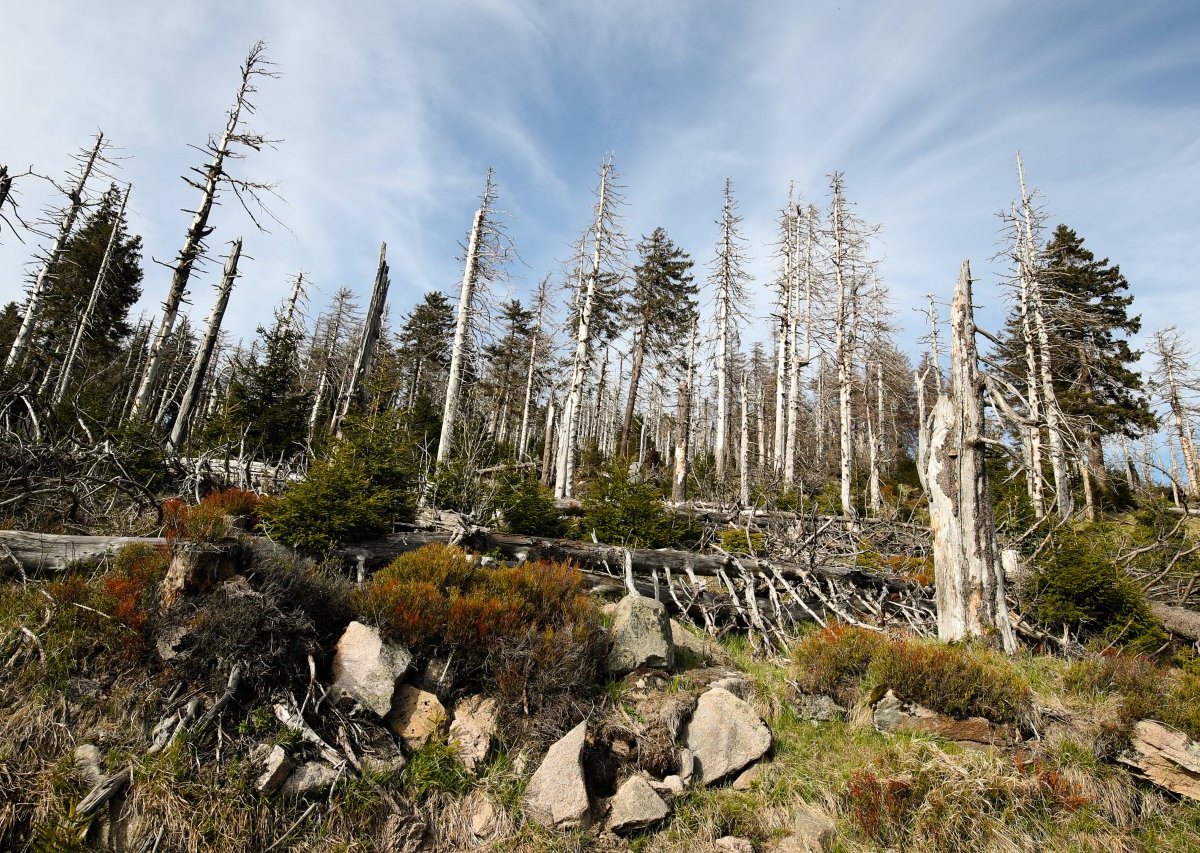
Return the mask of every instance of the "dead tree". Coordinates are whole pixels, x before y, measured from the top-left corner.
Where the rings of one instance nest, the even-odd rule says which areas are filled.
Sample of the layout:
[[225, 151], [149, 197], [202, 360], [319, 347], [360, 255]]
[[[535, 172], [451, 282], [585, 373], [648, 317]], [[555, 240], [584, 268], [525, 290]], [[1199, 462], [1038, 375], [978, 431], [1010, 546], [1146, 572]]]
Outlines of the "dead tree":
[[969, 262], [964, 261], [951, 303], [951, 361], [949, 390], [940, 394], [932, 412], [925, 481], [929, 493], [939, 639], [952, 641], [998, 629], [1005, 651], [1015, 651], [1015, 638], [1007, 611], [1004, 576], [994, 522], [985, 461], [984, 386], [978, 371]]
[[30, 291], [21, 324], [11, 345], [5, 364], [5, 372], [12, 373], [19, 368], [29, 347], [34, 330], [41, 317], [43, 304], [50, 282], [51, 273], [58, 263], [67, 240], [81, 211], [85, 205], [85, 191], [87, 182], [101, 158], [105, 145], [103, 133], [98, 133], [91, 149], [83, 158], [79, 174], [70, 189], [65, 191], [69, 201], [63, 213], [58, 230]]
[[531, 410], [534, 400], [534, 390], [537, 362], [539, 355], [539, 344], [542, 336], [548, 299], [549, 276], [545, 276], [539, 285], [534, 306], [535, 325], [530, 338], [530, 346], [523, 406], [517, 445], [517, 456], [519, 461], [524, 459], [527, 453]]
[[716, 374], [717, 392], [714, 448], [717, 480], [723, 480], [726, 472], [728, 452], [729, 402], [732, 386], [732, 340], [736, 337], [738, 324], [744, 319], [744, 306], [747, 296], [745, 283], [749, 276], [744, 270], [744, 242], [739, 229], [742, 219], [736, 212], [736, 204], [732, 195], [732, 179], [726, 178], [723, 194], [722, 218], [719, 224], [721, 229], [712, 277], [716, 290]]
[[[313, 394], [313, 401], [308, 420], [307, 436], [310, 443], [315, 436], [317, 427], [331, 383], [331, 376], [344, 327], [350, 325], [351, 304], [353, 300], [353, 293], [347, 288], [340, 288], [334, 297], [333, 304], [326, 315], [324, 344], [316, 358], [320, 358], [320, 367]], [[338, 401], [334, 399], [335, 408]], [[336, 386], [334, 392], [335, 396], [337, 392]]]
[[120, 223], [124, 221], [124, 215], [132, 186], [128, 186], [116, 215], [87, 304], [73, 333], [51, 400], [51, 405], [56, 406], [61, 402], [72, 379], [75, 365], [83, 340], [87, 333], [104, 286], [111, 259], [112, 252], [120, 231]]
[[159, 326], [152, 341], [130, 415], [144, 414], [149, 409], [164, 357], [164, 348], [174, 328], [194, 268], [204, 253], [207, 238], [213, 229], [209, 224], [210, 215], [223, 186], [232, 191], [257, 227], [263, 229], [248, 203], [253, 203], [260, 211], [265, 210], [260, 195], [273, 189], [270, 185], [232, 177], [227, 170], [227, 161], [244, 158], [241, 149], [259, 150], [272, 143], [263, 135], [241, 129], [243, 116], [256, 112], [251, 98], [257, 91], [256, 84], [262, 78], [275, 78], [265, 54], [266, 45], [260, 40], [250, 50], [241, 68], [241, 80], [223, 132], [217, 140], [210, 139], [202, 149], [211, 158], [206, 167], [192, 167], [201, 180], [184, 177], [185, 183], [201, 192], [200, 203], [195, 210], [182, 247], [172, 267], [172, 277]]
[[381, 242], [377, 271], [368, 310], [359, 340], [354, 362], [349, 374], [348, 380], [339, 400], [331, 426], [331, 432], [340, 436], [343, 421], [354, 407], [364, 402], [366, 383], [371, 374], [376, 347], [381, 329], [383, 315], [390, 283], [389, 268], [386, 258], [386, 242]]
[[220, 334], [223, 319], [234, 282], [238, 275], [237, 270], [243, 242], [239, 237], [233, 243], [225, 265], [215, 301], [209, 316], [204, 337], [196, 353], [167, 445], [168, 453], [178, 452], [189, 434], [191, 423], [196, 406], [200, 399], [204, 382], [207, 375]]
[[678, 394], [678, 408], [676, 421], [675, 454], [672, 484], [672, 501], [678, 504], [686, 500], [691, 432], [691, 405], [693, 389], [698, 330], [694, 321], [690, 332], [686, 365]]
[[436, 464], [441, 465], [448, 461], [462, 393], [461, 384], [464, 362], [467, 355], [467, 338], [473, 327], [475, 314], [480, 296], [480, 289], [496, 276], [505, 253], [501, 233], [492, 217], [496, 194], [493, 178], [493, 170], [488, 168], [479, 207], [475, 213], [464, 259], [464, 269], [449, 368], [440, 437], [436, 457]]
[[1193, 354], [1188, 351], [1174, 327], [1154, 332], [1151, 345], [1158, 361], [1158, 375], [1156, 383], [1161, 397], [1166, 403], [1171, 412], [1180, 446], [1187, 478], [1185, 490], [1189, 498], [1200, 497], [1200, 462], [1194, 437], [1190, 413], [1184, 401], [1184, 393], [1191, 390], [1188, 374]]

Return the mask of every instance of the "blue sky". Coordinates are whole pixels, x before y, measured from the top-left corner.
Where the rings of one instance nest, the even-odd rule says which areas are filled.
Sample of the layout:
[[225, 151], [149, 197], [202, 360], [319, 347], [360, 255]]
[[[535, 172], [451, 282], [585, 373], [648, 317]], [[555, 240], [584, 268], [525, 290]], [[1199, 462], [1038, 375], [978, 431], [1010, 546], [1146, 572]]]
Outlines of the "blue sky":
[[[213, 246], [244, 235], [247, 261], [227, 321], [236, 334], [249, 335], [287, 291], [287, 278], [302, 268], [314, 284], [312, 314], [338, 286], [349, 285], [366, 301], [380, 239], [388, 242], [392, 271], [391, 316], [398, 319], [429, 289], [455, 290], [460, 273], [457, 257], [487, 167], [494, 165], [510, 233], [524, 262], [512, 266], [514, 294], [524, 294], [562, 259], [587, 223], [597, 163], [611, 151], [626, 187], [629, 243], [660, 224], [702, 264], [712, 256], [723, 179], [732, 177], [745, 222], [759, 314], [769, 312], [774, 214], [793, 179], [809, 198], [825, 202], [828, 171], [841, 170], [860, 217], [883, 226], [878, 247], [908, 348], [914, 349], [925, 292], [947, 296], [963, 257], [972, 260], [985, 324], [999, 324], [995, 265], [1000, 211], [1016, 195], [1013, 155], [1019, 147], [1052, 223], [1066, 221], [1129, 276], [1147, 330], [1173, 324], [1200, 340], [1196, 276], [1200, 258], [1200, 5], [1193, 2], [561, 2], [298, 2], [8, 3], [0, 41], [0, 162], [59, 175], [98, 127], [123, 149], [122, 177], [134, 183], [132, 226], [146, 241], [145, 304], [162, 300], [170, 273], [149, 258], [170, 259], [177, 252], [196, 193], [178, 178], [199, 157], [189, 146], [220, 130], [244, 52], [256, 38], [266, 39], [282, 77], [262, 84], [254, 126], [284, 140], [277, 149], [247, 158], [240, 174], [279, 182], [281, 228], [257, 235], [229, 197], [214, 214]], [[0, 234], [0, 302], [18, 297], [31, 248]], [[192, 281], [193, 314], [206, 314], [219, 263]], [[28, 181], [20, 199], [29, 214], [46, 198]]]

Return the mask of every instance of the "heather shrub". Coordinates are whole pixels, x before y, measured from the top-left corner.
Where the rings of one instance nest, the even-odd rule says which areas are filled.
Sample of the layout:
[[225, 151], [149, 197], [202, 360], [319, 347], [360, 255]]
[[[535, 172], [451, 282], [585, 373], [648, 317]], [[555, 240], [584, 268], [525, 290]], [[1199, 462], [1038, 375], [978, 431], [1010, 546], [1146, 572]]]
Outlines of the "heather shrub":
[[885, 634], [857, 627], [834, 624], [806, 636], [793, 647], [791, 655], [795, 671], [795, 683], [804, 693], [829, 695], [846, 705], [854, 704], [859, 695], [862, 682], [873, 660], [889, 642]]
[[1200, 739], [1200, 673], [1195, 672], [1193, 667], [1174, 669], [1158, 665], [1144, 655], [1131, 655], [1111, 650], [1104, 653], [1073, 662], [1064, 673], [1063, 682], [1067, 689], [1080, 695], [1115, 694], [1121, 697], [1119, 724], [1127, 731], [1137, 720], [1149, 718], [1162, 721], [1183, 731], [1193, 739]]
[[258, 510], [263, 499], [255, 492], [235, 488], [214, 492], [206, 496], [194, 507], [179, 499], [169, 499], [162, 504], [164, 535], [171, 540], [185, 539], [200, 542], [216, 542], [228, 537], [231, 531], [230, 519], [245, 518], [246, 526], [251, 529], [259, 523]]

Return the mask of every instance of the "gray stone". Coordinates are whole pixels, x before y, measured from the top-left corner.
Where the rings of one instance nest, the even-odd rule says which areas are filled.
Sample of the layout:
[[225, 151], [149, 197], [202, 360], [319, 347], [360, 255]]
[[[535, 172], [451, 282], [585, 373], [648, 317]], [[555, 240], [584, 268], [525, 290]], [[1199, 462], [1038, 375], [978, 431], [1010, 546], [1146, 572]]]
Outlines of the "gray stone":
[[686, 747], [679, 750], [679, 775], [684, 785], [690, 784], [695, 772], [695, 758], [693, 752]]
[[102, 755], [98, 747], [92, 744], [85, 744], [77, 745], [73, 753], [74, 767], [80, 778], [84, 782], [90, 787], [96, 787], [104, 778]]
[[543, 826], [561, 829], [585, 828], [590, 822], [589, 805], [582, 762], [582, 753], [586, 738], [586, 721], [581, 723], [552, 746], [529, 781], [524, 798], [525, 809], [530, 818]]
[[340, 775], [339, 771], [330, 765], [317, 761], [310, 761], [301, 765], [286, 779], [281, 788], [281, 795], [286, 798], [319, 798], [325, 796], [332, 785], [336, 783]]
[[399, 751], [395, 751], [387, 755], [367, 754], [361, 758], [362, 773], [377, 776], [384, 776], [396, 774], [403, 770], [407, 763], [406, 758]]
[[753, 849], [752, 844], [748, 840], [732, 836], [724, 836], [716, 841], [713, 848], [720, 853], [753, 853]]
[[712, 664], [725, 664], [729, 659], [728, 655], [720, 645], [713, 639], [707, 636], [701, 637], [697, 635], [675, 619], [670, 619], [671, 637], [676, 650], [677, 660], [680, 656], [680, 650], [687, 652], [699, 665]]
[[442, 728], [447, 716], [444, 707], [435, 694], [405, 683], [397, 689], [393, 702], [393, 708], [385, 720], [393, 733], [400, 737], [410, 749], [416, 750], [426, 745]]
[[685, 786], [680, 776], [676, 775], [668, 775], [662, 781], [649, 780], [649, 783], [656, 793], [668, 800], [681, 795], [685, 792]]
[[626, 780], [619, 788], [611, 802], [611, 810], [607, 828], [613, 832], [619, 834], [649, 827], [665, 819], [670, 813], [670, 809], [646, 779], [636, 775]]
[[674, 664], [674, 647], [671, 637], [671, 631], [665, 606], [656, 600], [638, 595], [630, 595], [622, 599], [615, 612], [611, 631], [612, 647], [608, 660], [608, 667], [611, 673], [621, 675], [643, 667], [670, 669]]
[[732, 675], [727, 675], [712, 682], [709, 686], [711, 688], [720, 688], [726, 690], [739, 698], [747, 701], [751, 698], [752, 692], [752, 685], [749, 679], [741, 675], [736, 674]]
[[281, 745], [275, 745], [262, 760], [262, 771], [256, 780], [255, 785], [256, 790], [266, 795], [270, 795], [280, 788], [292, 772], [294, 764]]
[[468, 796], [468, 827], [472, 835], [478, 839], [485, 839], [495, 834], [498, 824], [498, 814], [495, 806], [483, 791], [476, 791]]
[[450, 726], [449, 737], [452, 743], [456, 744], [458, 758], [469, 771], [477, 773], [486, 759], [490, 750], [497, 723], [498, 709], [497, 701], [493, 698], [474, 696], [459, 702], [454, 708], [454, 719]]
[[380, 717], [386, 717], [391, 709], [397, 684], [409, 669], [413, 658], [408, 650], [401, 646], [384, 642], [377, 628], [354, 621], [349, 624], [338, 642], [333, 662], [333, 680], [332, 691], [335, 697], [348, 696]]
[[980, 716], [960, 720], [939, 713], [920, 705], [903, 701], [889, 689], [876, 704], [873, 711], [873, 723], [878, 730], [891, 733], [927, 734], [955, 741], [965, 745], [990, 745], [1012, 743], [1014, 733], [1007, 727], [994, 724]]
[[805, 694], [798, 697], [795, 703], [795, 709], [800, 718], [824, 722], [842, 721], [848, 718], [848, 711], [828, 695], [809, 695]]
[[683, 733], [685, 743], [694, 755], [697, 771], [703, 784], [708, 785], [741, 770], [767, 753], [772, 741], [770, 731], [751, 706], [723, 688], [711, 688], [699, 697], [696, 708]]
[[762, 777], [764, 771], [763, 762], [758, 762], [750, 766], [741, 772], [732, 783], [731, 788], [737, 791], [746, 791], [751, 789], [758, 780]]
[[766, 848], [767, 853], [827, 853], [832, 849], [835, 836], [835, 825], [832, 819], [821, 810], [811, 805], [803, 804], [792, 813], [788, 835], [771, 843]]

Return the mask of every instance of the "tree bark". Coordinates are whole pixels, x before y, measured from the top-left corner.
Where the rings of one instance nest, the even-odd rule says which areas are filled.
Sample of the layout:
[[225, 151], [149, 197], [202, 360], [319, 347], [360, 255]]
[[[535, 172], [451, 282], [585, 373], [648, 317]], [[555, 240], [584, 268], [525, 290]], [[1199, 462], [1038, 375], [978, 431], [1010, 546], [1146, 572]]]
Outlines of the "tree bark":
[[1006, 652], [1015, 651], [1015, 638], [1007, 610], [1003, 568], [996, 536], [985, 461], [983, 385], [978, 373], [969, 263], [964, 262], [954, 293], [951, 311], [951, 371], [949, 392], [940, 395], [932, 413], [932, 423], [926, 480], [929, 492], [939, 638], [946, 642], [983, 634], [997, 629]]

